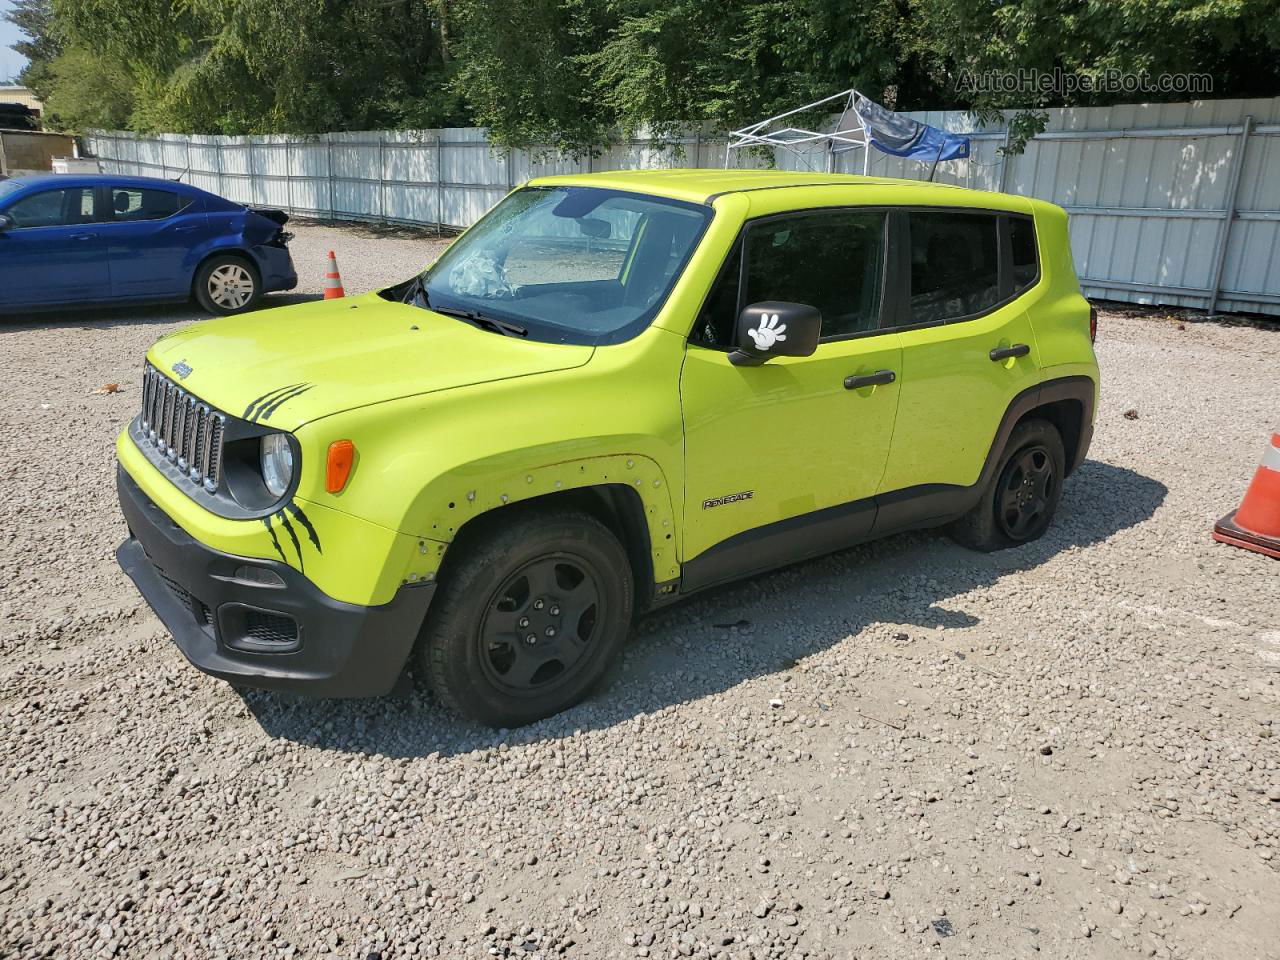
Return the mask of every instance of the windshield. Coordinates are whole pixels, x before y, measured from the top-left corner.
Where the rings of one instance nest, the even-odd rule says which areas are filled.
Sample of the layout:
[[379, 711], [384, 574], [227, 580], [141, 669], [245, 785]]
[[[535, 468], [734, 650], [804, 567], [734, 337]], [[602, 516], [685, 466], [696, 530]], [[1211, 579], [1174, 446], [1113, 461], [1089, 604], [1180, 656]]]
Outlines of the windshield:
[[644, 329], [660, 309], [712, 215], [708, 207], [639, 194], [585, 187], [532, 187], [513, 192], [444, 252], [440, 259], [405, 291], [405, 302], [460, 315], [496, 331], [548, 342], [603, 344], [625, 341]]
[[0, 179], [0, 199], [11, 193], [18, 192], [25, 184], [15, 179]]

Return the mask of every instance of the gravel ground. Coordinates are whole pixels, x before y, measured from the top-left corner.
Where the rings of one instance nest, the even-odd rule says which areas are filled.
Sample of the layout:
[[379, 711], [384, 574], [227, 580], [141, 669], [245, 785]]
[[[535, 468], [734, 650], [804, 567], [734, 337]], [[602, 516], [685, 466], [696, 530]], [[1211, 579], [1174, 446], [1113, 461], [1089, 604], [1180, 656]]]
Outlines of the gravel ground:
[[[1238, 503], [1277, 416], [1280, 331], [1108, 312], [1100, 320], [1104, 394], [1090, 459], [1068, 485], [1057, 522], [1041, 542], [992, 556], [973, 555], [932, 534], [905, 535], [707, 595], [644, 619], [608, 687], [573, 711], [520, 731], [496, 733], [457, 722], [420, 692], [401, 700], [324, 703], [235, 690], [190, 668], [112, 561], [125, 530], [114, 500], [112, 439], [135, 410], [143, 349], [163, 333], [201, 317], [185, 306], [2, 322], [0, 584], [0, 955], [8, 957], [703, 957], [1121, 957], [1277, 957], [1280, 914], [1280, 605], [1277, 562], [1211, 542], [1211, 523]], [[293, 248], [305, 286], [285, 301], [317, 295], [330, 246], [353, 293], [406, 276], [430, 257], [434, 240], [407, 234], [301, 225]]]

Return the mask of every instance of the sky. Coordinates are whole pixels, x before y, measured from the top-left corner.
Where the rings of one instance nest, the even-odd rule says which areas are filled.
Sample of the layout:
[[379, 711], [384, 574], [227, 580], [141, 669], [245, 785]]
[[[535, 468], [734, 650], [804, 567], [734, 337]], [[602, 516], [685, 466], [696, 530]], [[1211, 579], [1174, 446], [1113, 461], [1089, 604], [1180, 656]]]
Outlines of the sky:
[[[15, 51], [10, 48], [11, 44], [23, 37], [16, 28], [6, 20], [0, 19], [0, 83], [7, 82], [23, 69], [27, 61]], [[0, 0], [0, 18], [12, 8], [11, 0]]]

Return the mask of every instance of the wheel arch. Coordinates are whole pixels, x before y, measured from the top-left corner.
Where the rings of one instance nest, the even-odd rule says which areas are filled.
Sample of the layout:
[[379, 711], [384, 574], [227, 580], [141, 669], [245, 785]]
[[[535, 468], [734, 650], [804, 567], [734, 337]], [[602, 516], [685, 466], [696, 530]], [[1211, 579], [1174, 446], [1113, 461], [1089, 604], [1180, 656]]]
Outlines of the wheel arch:
[[473, 516], [459, 527], [441, 563], [439, 577], [447, 577], [453, 558], [463, 555], [461, 548], [491, 527], [502, 524], [506, 514], [531, 511], [580, 511], [597, 519], [617, 537], [627, 554], [631, 569], [637, 611], [650, 606], [657, 591], [655, 580], [652, 538], [646, 518], [646, 506], [634, 488], [620, 483], [610, 483], [562, 490], [541, 494], [500, 509], [496, 508]]
[[[1068, 476], [1085, 458], [1091, 441], [1097, 384], [1091, 376], [1073, 375], [1045, 381], [1018, 394], [1009, 404], [998, 428], [977, 483], [970, 489], [981, 490], [990, 482], [1015, 426], [1028, 419], [1046, 419], [1053, 423], [1062, 435], [1067, 454], [1067, 470]], [[1068, 445], [1069, 432], [1072, 444]]]
[[483, 482], [462, 473], [436, 479], [421, 493], [411, 511], [415, 519], [409, 522], [427, 544], [436, 544], [438, 576], [446, 576], [451, 556], [459, 555], [458, 546], [491, 524], [503, 523], [503, 512], [517, 509], [578, 509], [596, 517], [616, 535], [625, 548], [632, 567], [638, 609], [650, 605], [654, 598], [671, 592], [680, 575], [676, 518], [665, 476], [656, 462], [638, 454], [595, 457], [518, 470]]
[[1066, 397], [1047, 402], [1031, 409], [1018, 418], [1015, 427], [1022, 422], [1034, 419], [1043, 419], [1052, 424], [1058, 432], [1062, 440], [1065, 454], [1066, 468], [1068, 476], [1078, 465], [1077, 454], [1083, 461], [1083, 453], [1080, 449], [1081, 440], [1085, 429], [1085, 406], [1083, 401], [1077, 397]]
[[196, 287], [201, 271], [209, 261], [221, 256], [230, 256], [244, 261], [251, 267], [258, 279], [259, 286], [262, 286], [262, 268], [252, 254], [245, 249], [237, 246], [226, 246], [205, 251], [198, 256], [192, 269], [189, 285], [189, 292], [191, 296], [196, 296]]

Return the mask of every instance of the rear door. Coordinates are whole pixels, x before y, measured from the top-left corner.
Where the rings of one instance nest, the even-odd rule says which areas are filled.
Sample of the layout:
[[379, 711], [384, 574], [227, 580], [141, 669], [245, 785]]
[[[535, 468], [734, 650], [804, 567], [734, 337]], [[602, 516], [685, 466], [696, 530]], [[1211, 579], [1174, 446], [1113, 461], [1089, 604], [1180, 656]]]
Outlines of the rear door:
[[969, 210], [914, 210], [897, 213], [902, 255], [910, 258], [901, 271], [910, 293], [902, 297], [899, 320], [903, 350], [900, 402], [895, 432], [881, 492], [937, 484], [971, 487], [977, 481], [1010, 400], [1039, 381], [1040, 360], [1034, 334], [1019, 293], [1034, 283], [1034, 271], [1015, 270], [1008, 237], [1011, 215]]
[[108, 263], [95, 188], [91, 187], [72, 187], [43, 190], [23, 195], [0, 210], [11, 218], [13, 226], [0, 233], [0, 305], [7, 307], [81, 302], [107, 299], [110, 295]]
[[199, 197], [185, 191], [118, 184], [105, 188], [110, 220], [103, 228], [109, 254], [112, 295], [117, 298], [184, 297], [189, 294], [194, 266], [192, 249], [208, 238], [210, 228]]

